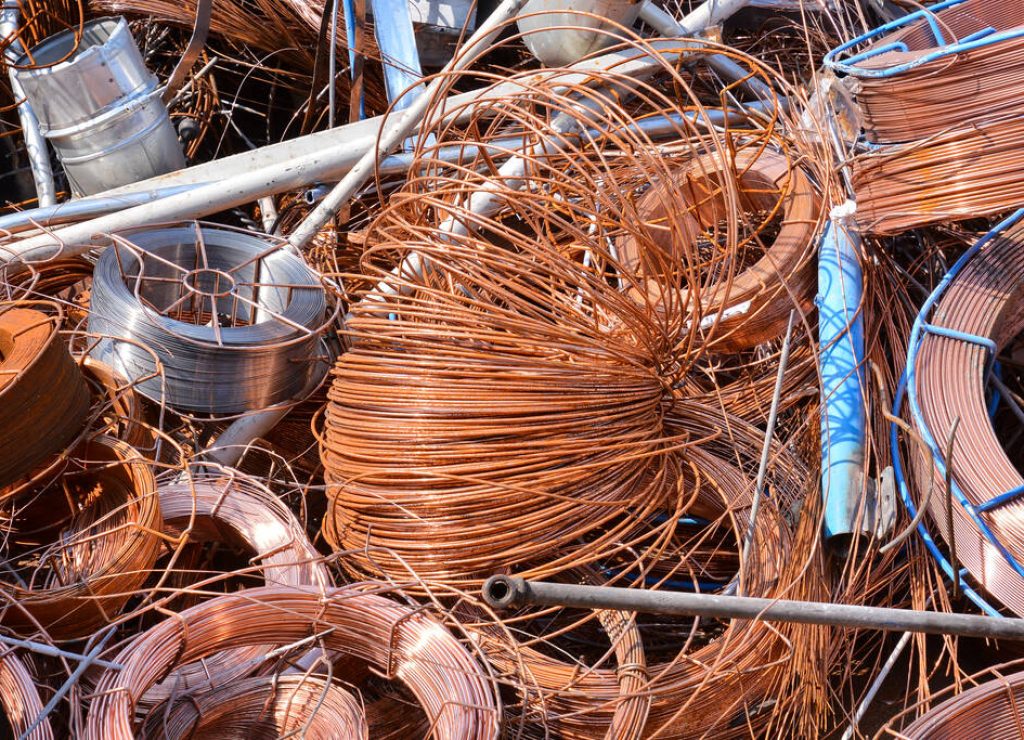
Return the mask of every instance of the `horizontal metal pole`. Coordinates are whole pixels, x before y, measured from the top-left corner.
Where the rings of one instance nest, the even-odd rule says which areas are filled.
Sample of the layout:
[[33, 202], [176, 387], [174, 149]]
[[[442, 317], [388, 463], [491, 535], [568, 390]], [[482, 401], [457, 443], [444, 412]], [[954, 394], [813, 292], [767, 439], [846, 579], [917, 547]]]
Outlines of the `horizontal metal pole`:
[[605, 609], [724, 619], [741, 619], [823, 625], [836, 627], [954, 635], [982, 638], [1024, 640], [1024, 619], [1008, 618], [815, 602], [661, 591], [529, 581], [519, 578], [499, 575], [488, 578], [483, 587], [483, 598], [492, 608], [505, 609], [520, 606], [554, 606], [590, 609]]

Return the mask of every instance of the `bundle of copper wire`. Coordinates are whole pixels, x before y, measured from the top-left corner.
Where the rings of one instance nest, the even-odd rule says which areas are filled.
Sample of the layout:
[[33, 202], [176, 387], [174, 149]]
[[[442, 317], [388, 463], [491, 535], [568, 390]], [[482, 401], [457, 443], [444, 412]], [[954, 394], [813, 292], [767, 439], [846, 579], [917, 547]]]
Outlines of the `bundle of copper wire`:
[[[999, 349], [1024, 329], [1024, 313], [1020, 309], [1024, 294], [1024, 226], [1017, 225], [991, 241], [967, 262], [939, 301], [928, 321], [944, 331], [962, 332], [962, 338], [929, 332], [922, 333], [913, 379], [923, 421], [945, 458], [949, 443], [952, 448], [951, 479], [993, 534], [987, 538], [963, 505], [941, 492], [948, 490], [941, 470], [920, 470], [920, 481], [935, 477], [934, 489], [927, 507], [935, 522], [935, 531], [955, 547], [955, 558], [986, 591], [1019, 615], [1024, 615], [1024, 580], [1002, 552], [1002, 548], [1019, 563], [1024, 563], [1024, 498], [1011, 495], [996, 506], [977, 508], [986, 502], [1024, 487], [1024, 478], [1005, 453], [988, 414], [986, 392], [990, 348], [981, 343], [990, 341]], [[929, 487], [922, 483], [919, 492]]]
[[89, 712], [84, 737], [96, 740], [128, 740], [133, 737], [133, 710], [141, 695], [177, 665], [192, 662], [227, 648], [253, 645], [319, 644], [325, 649], [354, 656], [390, 678], [399, 680], [412, 692], [429, 717], [434, 735], [439, 738], [498, 738], [500, 703], [487, 672], [441, 623], [425, 611], [396, 603], [377, 594], [391, 590], [389, 586], [365, 584], [327, 591], [279, 587], [256, 588], [216, 598], [182, 612], [139, 635], [116, 656], [124, 668], [119, 671], [107, 671], [99, 682]]
[[890, 49], [858, 62], [858, 66], [875, 71], [906, 64], [914, 64], [910, 69], [886, 77], [858, 76], [852, 84], [863, 116], [864, 132], [869, 141], [879, 144], [892, 144], [921, 139], [952, 129], [971, 126], [984, 116], [1024, 113], [1024, 36], [970, 49], [924, 63], [914, 63], [945, 45], [937, 43], [934, 28], [940, 29], [948, 44], [983, 32], [996, 33], [1024, 26], [1024, 7], [1019, 3], [995, 3], [990, 0], [966, 0], [883, 36], [863, 50], [866, 55], [901, 42], [907, 49]]
[[44, 719], [32, 732], [26, 735], [32, 722], [44, 712], [35, 679], [25, 665], [11, 648], [5, 648], [0, 657], [0, 705], [14, 735], [29, 740], [53, 740], [54, 734], [48, 718]]
[[1024, 700], [1024, 674], [1018, 663], [1013, 667], [1018, 671], [1005, 675], [999, 670], [1002, 666], [993, 669], [986, 680], [948, 699], [926, 712], [907, 727], [896, 729], [891, 722], [884, 730], [886, 735], [907, 740], [961, 740], [965, 738], [984, 738], [988, 740], [1019, 740], [1024, 737], [1024, 719], [1019, 708]]
[[0, 306], [0, 448], [5, 452], [0, 458], [0, 488], [8, 486], [32, 471], [36, 466], [62, 451], [84, 427], [89, 407], [89, 393], [81, 373], [71, 357], [60, 333], [63, 317], [56, 304], [42, 304], [34, 302], [14, 302]]
[[[434, 144], [418, 153], [409, 182], [395, 194], [368, 234], [363, 273], [382, 282], [353, 307], [348, 327], [354, 343], [335, 368], [322, 449], [331, 505], [323, 525], [328, 542], [351, 553], [341, 561], [350, 571], [402, 578], [411, 570], [424, 580], [469, 586], [496, 571], [515, 569], [536, 578], [596, 562], [631, 547], [641, 553], [666, 534], [666, 525], [648, 527], [656, 510], [677, 511], [688, 498], [680, 468], [686, 438], [665, 429], [663, 407], [716, 333], [737, 272], [742, 213], [736, 180], [764, 154], [767, 172], [749, 178], [764, 184], [774, 211], [784, 210], [791, 180], [799, 206], [781, 241], [789, 262], [775, 271], [760, 267], [743, 298], [784, 295], [788, 278], [804, 269], [812, 249], [815, 198], [802, 174], [791, 174], [786, 138], [755, 122], [731, 136], [693, 122], [694, 112], [665, 92], [672, 83], [688, 89], [674, 61], [655, 55], [664, 66], [651, 82], [628, 81], [639, 102], [628, 111], [586, 86], [570, 87], [575, 104], [558, 73], [539, 82], [535, 74], [501, 81], [502, 106], [483, 96], [469, 107], [470, 124], [455, 128], [450, 106], [438, 113]], [[715, 214], [711, 260], [692, 242], [671, 255], [657, 245], [634, 200], [653, 181], [671, 182], [677, 164], [721, 162], [712, 152], [739, 151], [738, 162], [719, 169], [715, 189], [693, 189], [696, 206]], [[637, 123], [664, 114], [677, 138], [668, 157]], [[435, 156], [437, 146], [470, 143], [480, 150], [474, 161], [457, 166]], [[560, 113], [579, 115], [594, 134], [568, 136], [551, 122]], [[506, 180], [498, 160], [519, 150], [524, 174]], [[635, 261], [618, 256], [615, 245], [629, 241]], [[622, 81], [613, 70], [598, 74], [610, 87]], [[781, 300], [763, 304], [781, 314]], [[719, 197], [731, 207], [708, 206]]]
[[[293, 514], [268, 488], [257, 481], [230, 469], [205, 474], [193, 467], [186, 476], [177, 474], [159, 487], [159, 500], [167, 534], [177, 540], [179, 548], [187, 544], [210, 542], [239, 545], [250, 554], [266, 586], [308, 586], [322, 589], [334, 586], [330, 573]], [[144, 706], [151, 706], [172, 696], [204, 687], [220, 688], [252, 669], [252, 661], [267, 651], [257, 646], [221, 652], [205, 657], [201, 664], [190, 664], [177, 669], [167, 679], [150, 689], [139, 701]]]
[[56, 641], [86, 636], [116, 618], [122, 607], [144, 582], [158, 556], [162, 523], [153, 472], [138, 452], [120, 440], [101, 435], [88, 440], [74, 450], [59, 477], [12, 514], [15, 527], [5, 546], [9, 566], [0, 595], [4, 596], [0, 624], [22, 635], [43, 632]]
[[1024, 161], [1021, 156], [1024, 146], [1024, 112], [985, 119], [969, 126], [907, 144], [883, 147], [857, 157], [853, 165], [853, 183], [857, 196], [857, 220], [862, 228], [873, 233], [890, 234], [925, 225], [990, 215], [1012, 209], [1024, 201]]
[[292, 676], [258, 677], [241, 680], [215, 690], [190, 694], [169, 708], [158, 707], [148, 715], [141, 737], [174, 740], [204, 736], [230, 740], [269, 740], [296, 735], [313, 740], [331, 740], [338, 738], [357, 740], [369, 740], [369, 732], [363, 708], [352, 694], [337, 684], [316, 676]]

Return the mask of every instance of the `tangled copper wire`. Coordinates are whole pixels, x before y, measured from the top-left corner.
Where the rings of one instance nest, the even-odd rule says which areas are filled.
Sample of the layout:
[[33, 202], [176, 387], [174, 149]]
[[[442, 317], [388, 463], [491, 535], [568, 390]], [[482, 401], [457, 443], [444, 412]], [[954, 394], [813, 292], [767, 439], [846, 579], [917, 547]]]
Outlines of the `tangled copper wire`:
[[138, 636], [117, 656], [124, 669], [105, 673], [98, 684], [83, 737], [94, 738], [134, 738], [132, 711], [137, 701], [151, 686], [176, 665], [191, 662], [229, 647], [270, 644], [284, 646], [313, 637], [326, 649], [351, 655], [372, 665], [390, 679], [402, 681], [412, 692], [430, 718], [432, 731], [438, 738], [497, 738], [500, 702], [486, 673], [469, 652], [433, 616], [376, 595], [372, 585], [324, 591], [283, 587], [262, 587], [219, 597], [174, 615]]

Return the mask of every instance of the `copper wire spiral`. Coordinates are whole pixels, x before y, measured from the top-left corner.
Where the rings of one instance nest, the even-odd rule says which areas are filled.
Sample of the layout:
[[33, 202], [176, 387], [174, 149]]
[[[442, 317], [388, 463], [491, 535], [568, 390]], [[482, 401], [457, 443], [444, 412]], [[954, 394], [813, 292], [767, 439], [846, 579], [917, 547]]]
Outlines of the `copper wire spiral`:
[[52, 516], [52, 510], [65, 512], [60, 533], [48, 532], [53, 541], [19, 542], [17, 534], [9, 537], [8, 554], [13, 548], [21, 563], [16, 571], [3, 574], [3, 604], [0, 623], [19, 634], [33, 634], [41, 630], [57, 641], [87, 636], [115, 618], [122, 607], [142, 585], [157, 559], [162, 524], [153, 471], [134, 449], [119, 440], [102, 435], [88, 440], [74, 452], [57, 485], [52, 484], [37, 500], [15, 513], [15, 523], [22, 517], [30, 520], [42, 506], [44, 516]]
[[64, 449], [84, 427], [89, 407], [89, 394], [80, 371], [73, 361], [59, 333], [62, 317], [58, 309], [47, 313], [37, 310], [45, 304], [16, 302], [0, 305], [0, 437], [0, 448], [5, 452], [0, 458], [0, 489], [29, 474], [38, 465]]
[[5, 648], [0, 657], [0, 706], [11, 728], [17, 736], [24, 736], [28, 740], [53, 740], [54, 736], [50, 721], [46, 719], [28, 735], [24, 735], [33, 721], [42, 714], [43, 706], [35, 679], [22, 661], [11, 648]]
[[[921, 341], [916, 368], [916, 386], [924, 421], [942, 450], [950, 439], [955, 419], [960, 419], [953, 440], [952, 479], [974, 507], [1024, 485], [1024, 480], [1001, 446], [985, 407], [987, 348], [977, 343], [926, 333]], [[1024, 329], [1024, 312], [1020, 311], [1024, 294], [1024, 227], [1018, 225], [992, 241], [966, 264], [938, 303], [929, 320], [934, 325], [992, 340], [1000, 348]], [[1018, 615], [1024, 614], [1024, 582], [991, 541], [985, 537], [962, 506], [954, 501], [952, 514], [953, 532], [949, 533], [945, 495], [931, 495], [929, 507], [938, 534], [948, 541], [952, 533], [958, 560], [984, 588]], [[978, 513], [1002, 544], [1019, 562], [1024, 560], [1024, 501], [1017, 497], [996, 508]], [[936, 475], [936, 491], [946, 489], [942, 475], [925, 470], [920, 478]]]
[[365, 661], [391, 679], [400, 680], [412, 691], [430, 719], [432, 732], [437, 738], [498, 738], [499, 701], [486, 673], [473, 657], [433, 616], [365, 591], [373, 586], [355, 586], [324, 592], [311, 589], [264, 587], [222, 596], [186, 610], [142, 633], [120, 652], [117, 659], [125, 669], [106, 672], [99, 683], [88, 716], [84, 738], [126, 740], [134, 737], [132, 715], [139, 697], [176, 666], [231, 647], [271, 644], [285, 645], [319, 635], [324, 648], [351, 655]]
[[158, 706], [147, 718], [142, 737], [172, 740], [205, 736], [231, 740], [274, 740], [294, 734], [313, 740], [331, 740], [338, 738], [357, 740], [369, 740], [369, 732], [363, 709], [356, 697], [339, 685], [315, 676], [283, 676], [242, 679], [215, 690], [191, 694], [168, 710]]

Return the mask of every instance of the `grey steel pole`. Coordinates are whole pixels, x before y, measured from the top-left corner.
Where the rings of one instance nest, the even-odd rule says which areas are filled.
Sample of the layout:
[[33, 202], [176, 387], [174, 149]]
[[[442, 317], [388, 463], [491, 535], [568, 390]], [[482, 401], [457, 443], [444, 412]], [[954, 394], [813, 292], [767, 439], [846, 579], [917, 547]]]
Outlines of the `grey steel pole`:
[[663, 614], [823, 625], [837, 627], [954, 635], [983, 638], [1024, 640], [1024, 618], [996, 618], [984, 616], [814, 602], [660, 591], [528, 581], [521, 578], [498, 575], [488, 579], [483, 586], [483, 598], [492, 608], [501, 609], [529, 605], [648, 612]]

